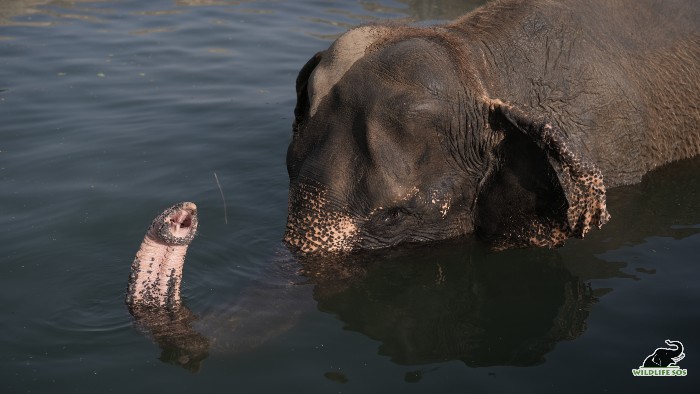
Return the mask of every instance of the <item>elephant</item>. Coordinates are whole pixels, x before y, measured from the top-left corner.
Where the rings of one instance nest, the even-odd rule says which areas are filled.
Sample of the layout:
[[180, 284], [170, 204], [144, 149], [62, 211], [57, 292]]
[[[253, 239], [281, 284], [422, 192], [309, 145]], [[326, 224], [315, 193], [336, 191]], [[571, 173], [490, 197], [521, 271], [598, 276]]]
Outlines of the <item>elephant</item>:
[[669, 346], [675, 347], [673, 348], [658, 348], [650, 355], [645, 359], [642, 367], [653, 368], [674, 366], [685, 357], [683, 344], [681, 342], [677, 341], [666, 340], [665, 343]]
[[286, 161], [289, 179], [288, 215], [284, 241], [298, 255], [334, 255], [467, 238], [473, 234], [495, 249], [519, 247], [560, 247], [568, 238], [583, 238], [594, 226], [599, 228], [611, 219], [606, 200], [608, 188], [640, 182], [644, 174], [667, 163], [696, 156], [700, 151], [700, 30], [700, 9], [696, 1], [610, 0], [500, 0], [489, 3], [448, 24], [427, 27], [391, 22], [360, 25], [342, 34], [328, 49], [316, 53], [301, 69], [296, 80], [296, 106]]
[[[163, 359], [196, 371], [213, 347], [241, 350], [268, 340], [292, 325], [309, 289], [296, 283], [300, 275], [314, 276], [314, 296], [321, 307], [340, 312], [351, 327], [385, 341], [388, 352], [400, 354], [413, 346], [427, 350], [431, 342], [412, 337], [406, 344], [394, 343], [392, 327], [377, 327], [341, 307], [357, 286], [342, 293], [326, 293], [363, 276], [360, 251], [394, 251], [399, 246], [460, 241], [474, 233], [494, 248], [537, 246], [553, 248], [605, 224], [610, 218], [605, 197], [607, 188], [639, 182], [644, 174], [669, 162], [697, 156], [700, 151], [700, 29], [700, 8], [692, 1], [652, 1], [498, 0], [444, 25], [425, 27], [390, 22], [361, 25], [341, 35], [327, 50], [317, 53], [302, 68], [297, 76], [293, 131], [286, 159], [289, 182], [288, 215], [284, 240], [294, 257], [271, 266], [277, 271], [264, 286], [252, 287], [221, 315], [194, 316], [181, 301], [180, 290], [185, 254], [197, 231], [197, 206], [192, 203], [176, 204], [155, 218], [131, 267], [126, 303], [138, 326], [163, 347]], [[562, 294], [557, 314], [546, 312], [547, 320], [555, 325], [537, 333], [537, 356], [517, 357], [524, 366], [539, 362], [558, 340], [577, 337], [584, 329], [585, 313], [590, 297], [575, 279], [555, 269], [552, 276], [563, 284], [551, 289]], [[470, 359], [464, 354], [483, 348], [476, 346], [453, 355], [475, 365], [499, 364], [513, 354], [503, 351], [496, 360]], [[487, 290], [501, 288], [475, 272], [460, 276]], [[488, 305], [488, 291], [475, 291], [466, 301]], [[396, 358], [410, 363], [433, 356], [419, 352]], [[478, 321], [483, 315], [477, 309], [464, 311], [465, 320]], [[457, 333], [465, 328], [458, 324], [446, 328]], [[390, 302], [377, 308], [397, 309]], [[473, 338], [484, 338], [474, 326]], [[347, 257], [352, 264], [335, 264]]]

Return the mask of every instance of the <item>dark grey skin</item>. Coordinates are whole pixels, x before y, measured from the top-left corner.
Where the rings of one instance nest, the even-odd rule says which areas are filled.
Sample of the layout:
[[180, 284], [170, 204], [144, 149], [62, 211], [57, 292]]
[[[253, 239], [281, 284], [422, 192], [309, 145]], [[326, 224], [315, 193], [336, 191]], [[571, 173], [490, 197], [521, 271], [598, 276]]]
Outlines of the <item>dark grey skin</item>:
[[497, 248], [531, 246], [559, 247], [570, 237], [582, 237], [593, 227], [600, 227], [610, 219], [605, 199], [607, 188], [639, 182], [645, 173], [663, 164], [697, 155], [700, 151], [700, 9], [696, 1], [504, 1], [492, 2], [454, 22], [442, 26], [422, 27], [388, 24], [360, 26], [344, 34], [328, 49], [313, 56], [298, 75], [293, 139], [286, 154], [290, 185], [286, 243], [300, 254], [342, 253], [458, 238], [475, 233]]
[[672, 346], [674, 348], [658, 348], [650, 355], [646, 358], [643, 364], [643, 367], [648, 367], [653, 368], [673, 366], [685, 357], [683, 345], [681, 342], [677, 341], [666, 340], [665, 342], [668, 346]]

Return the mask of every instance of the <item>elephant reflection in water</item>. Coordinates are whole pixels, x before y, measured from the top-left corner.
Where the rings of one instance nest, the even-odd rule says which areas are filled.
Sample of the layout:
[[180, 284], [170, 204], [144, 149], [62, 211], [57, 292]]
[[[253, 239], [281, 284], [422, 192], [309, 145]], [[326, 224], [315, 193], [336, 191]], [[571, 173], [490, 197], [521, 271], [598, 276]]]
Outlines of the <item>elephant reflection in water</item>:
[[[206, 313], [197, 319], [186, 307], [166, 313], [134, 313], [138, 325], [156, 341], [163, 350], [160, 360], [197, 371], [209, 353], [233, 353], [250, 349], [292, 328], [304, 313], [316, 309], [332, 314], [345, 323], [347, 329], [359, 332], [382, 343], [378, 353], [388, 356], [397, 364], [412, 365], [459, 360], [472, 367], [501, 365], [526, 366], [540, 364], [559, 341], [575, 339], [584, 331], [589, 309], [595, 300], [590, 289], [563, 266], [557, 253], [550, 250], [491, 253], [475, 244], [469, 245], [444, 245], [439, 248], [424, 248], [354, 259], [346, 256], [343, 261], [323, 259], [294, 260], [291, 256], [276, 264], [280, 269], [276, 276], [284, 279], [273, 285], [253, 286], [218, 313]], [[312, 293], [316, 305], [309, 305]]]
[[326, 280], [334, 276], [325, 274], [321, 279], [314, 278], [314, 296], [320, 310], [335, 315], [345, 323], [345, 329], [356, 331], [381, 342], [379, 353], [388, 356], [397, 364], [415, 365], [459, 359], [471, 367], [506, 365], [527, 366], [540, 364], [559, 341], [576, 339], [585, 329], [585, 321], [595, 299], [590, 288], [575, 277], [563, 266], [557, 253], [548, 250], [537, 253], [518, 251], [490, 253], [473, 246], [419, 250], [367, 266], [361, 281]]

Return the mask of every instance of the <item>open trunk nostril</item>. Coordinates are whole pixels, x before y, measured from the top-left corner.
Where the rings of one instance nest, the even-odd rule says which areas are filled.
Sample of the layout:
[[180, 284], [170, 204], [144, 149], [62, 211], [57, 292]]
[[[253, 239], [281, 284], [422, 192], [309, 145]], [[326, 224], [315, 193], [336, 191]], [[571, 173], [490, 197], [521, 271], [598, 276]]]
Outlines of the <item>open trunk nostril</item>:
[[168, 208], [153, 221], [137, 253], [131, 269], [126, 301], [130, 308], [139, 307], [150, 307], [174, 309], [180, 307], [180, 286], [185, 257], [187, 249], [197, 232], [197, 216], [196, 205], [192, 203], [181, 203]]

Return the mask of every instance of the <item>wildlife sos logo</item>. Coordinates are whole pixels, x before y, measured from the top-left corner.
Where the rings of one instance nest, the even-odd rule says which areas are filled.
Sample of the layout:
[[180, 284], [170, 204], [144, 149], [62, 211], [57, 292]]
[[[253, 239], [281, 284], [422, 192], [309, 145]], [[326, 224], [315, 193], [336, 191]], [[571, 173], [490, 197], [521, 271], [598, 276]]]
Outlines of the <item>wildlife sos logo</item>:
[[665, 342], [668, 347], [659, 347], [651, 354], [645, 358], [642, 365], [637, 369], [632, 370], [633, 376], [668, 376], [672, 377], [681, 376], [687, 376], [687, 369], [680, 368], [677, 363], [685, 357], [684, 348], [683, 344], [679, 341], [666, 340]]

